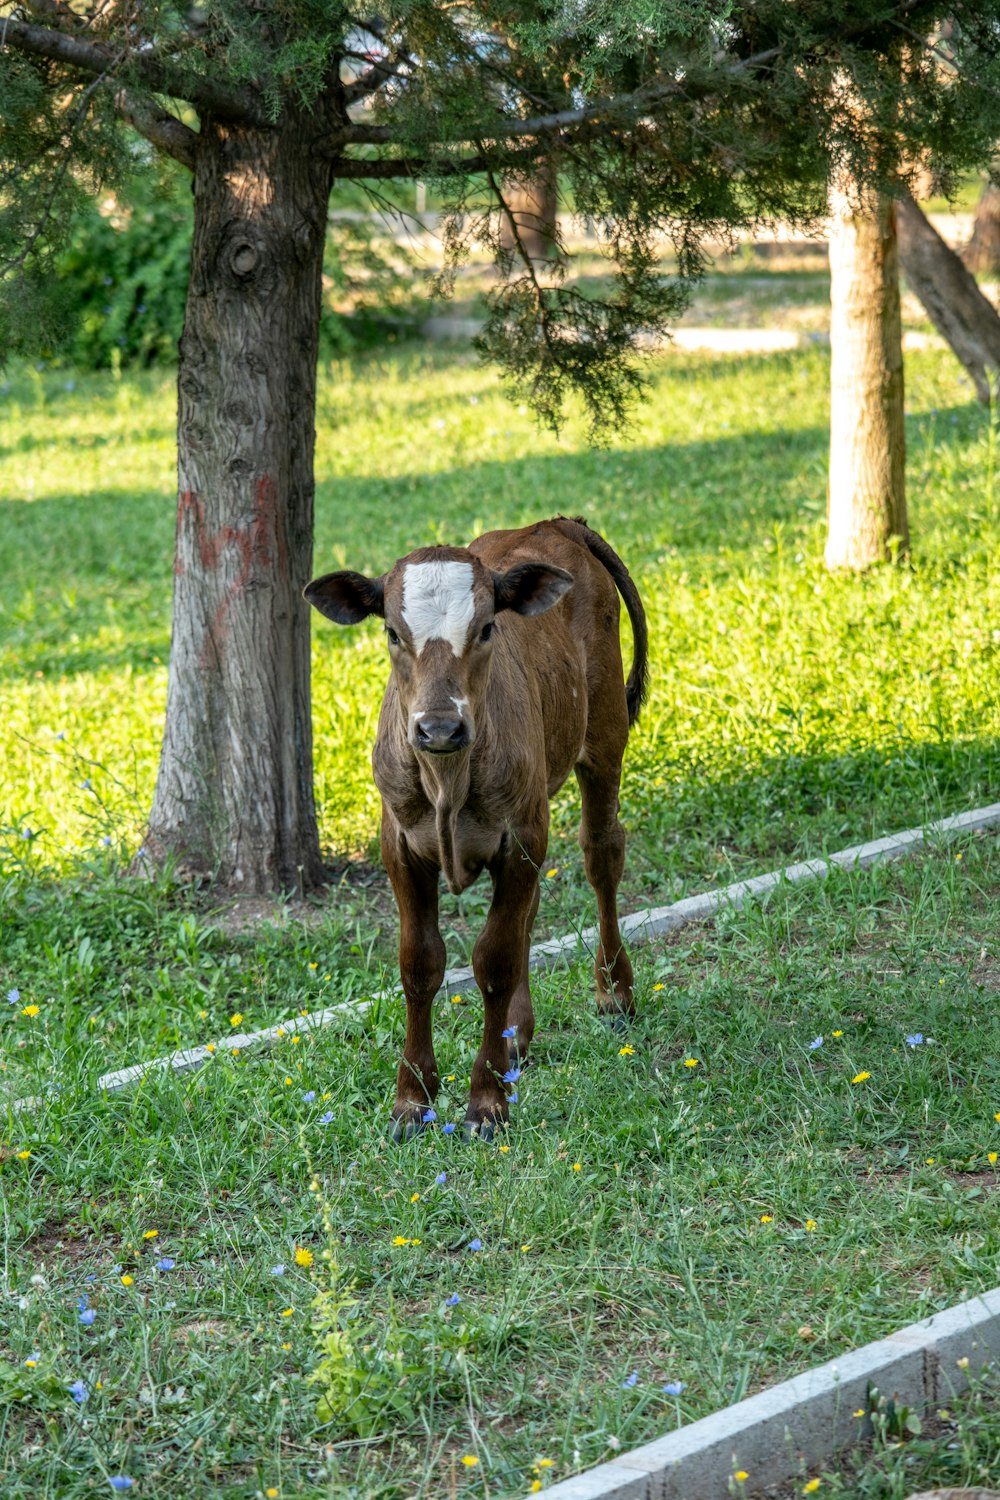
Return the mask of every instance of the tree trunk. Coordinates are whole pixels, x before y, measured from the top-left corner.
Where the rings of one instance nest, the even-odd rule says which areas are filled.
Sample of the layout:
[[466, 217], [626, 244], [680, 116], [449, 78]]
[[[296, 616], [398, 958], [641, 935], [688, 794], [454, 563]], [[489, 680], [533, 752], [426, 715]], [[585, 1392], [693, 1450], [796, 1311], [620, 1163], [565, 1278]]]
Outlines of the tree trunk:
[[978, 205], [971, 238], [963, 253], [963, 260], [972, 272], [990, 275], [1000, 275], [1000, 188], [989, 181], [984, 188]]
[[[505, 189], [505, 199], [516, 222], [517, 236], [524, 251], [533, 262], [543, 264], [558, 261], [560, 254], [556, 231], [557, 203], [557, 173], [550, 163], [544, 162], [532, 176], [517, 179], [516, 184]], [[509, 221], [504, 217], [500, 226], [501, 244], [508, 250], [517, 250], [515, 235]]]
[[973, 380], [979, 400], [988, 405], [990, 399], [990, 380], [996, 381], [1000, 373], [1000, 318], [959, 255], [950, 249], [909, 194], [905, 194], [897, 203], [900, 263], [910, 288], [917, 295], [935, 326], [947, 341]]
[[316, 362], [330, 168], [311, 151], [305, 122], [294, 119], [268, 132], [203, 122], [194, 176], [195, 217], [191, 279], [180, 349], [178, 426], [179, 474], [172, 640], [165, 733], [146, 847], [154, 861], [173, 855], [184, 874], [212, 878], [225, 888], [249, 892], [304, 889], [320, 881], [321, 867], [312, 782], [309, 613], [301, 592], [311, 573]]
[[881, 196], [862, 203], [857, 188], [832, 190], [829, 247], [831, 274], [831, 392], [830, 461], [825, 565], [860, 570], [907, 550], [908, 538], [905, 493], [905, 448], [901, 328], [894, 202]]

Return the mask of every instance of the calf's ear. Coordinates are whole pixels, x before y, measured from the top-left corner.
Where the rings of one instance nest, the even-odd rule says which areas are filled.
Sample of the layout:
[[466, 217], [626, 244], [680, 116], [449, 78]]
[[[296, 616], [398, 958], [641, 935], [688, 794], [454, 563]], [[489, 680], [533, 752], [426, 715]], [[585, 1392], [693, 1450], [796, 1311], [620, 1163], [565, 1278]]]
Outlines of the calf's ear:
[[508, 609], [525, 616], [540, 615], [554, 606], [573, 585], [573, 575], [558, 567], [544, 563], [527, 562], [516, 565], [503, 574], [494, 574], [495, 610], [499, 612]]
[[384, 583], [382, 578], [373, 579], [350, 570], [331, 573], [312, 580], [303, 590], [305, 599], [327, 618], [339, 624], [356, 624], [371, 615], [383, 616], [384, 610]]

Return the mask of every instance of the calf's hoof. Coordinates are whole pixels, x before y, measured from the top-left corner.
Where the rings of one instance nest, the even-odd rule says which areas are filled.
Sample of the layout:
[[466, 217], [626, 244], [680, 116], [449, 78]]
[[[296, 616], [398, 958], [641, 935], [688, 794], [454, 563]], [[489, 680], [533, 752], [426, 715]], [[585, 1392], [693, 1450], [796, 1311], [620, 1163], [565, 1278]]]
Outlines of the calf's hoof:
[[620, 1011], [602, 1011], [599, 1016], [603, 1024], [614, 1034], [620, 1034], [626, 1032], [634, 1018], [633, 1014]]
[[390, 1138], [395, 1144], [407, 1142], [422, 1134], [428, 1128], [422, 1117], [422, 1111], [407, 1110], [398, 1115], [394, 1115], [390, 1122], [389, 1131]]
[[493, 1141], [496, 1136], [506, 1128], [508, 1122], [505, 1111], [497, 1110], [492, 1112], [488, 1111], [470, 1112], [463, 1124], [463, 1136], [467, 1141], [478, 1140], [487, 1143]]

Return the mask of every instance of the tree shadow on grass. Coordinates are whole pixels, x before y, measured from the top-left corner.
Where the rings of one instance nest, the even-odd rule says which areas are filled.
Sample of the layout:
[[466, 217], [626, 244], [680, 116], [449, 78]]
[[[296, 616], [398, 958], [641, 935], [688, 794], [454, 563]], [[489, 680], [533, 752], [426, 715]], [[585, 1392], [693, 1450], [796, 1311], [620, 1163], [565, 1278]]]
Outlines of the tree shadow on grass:
[[[652, 574], [665, 556], [680, 557], [691, 571], [727, 572], [732, 557], [762, 548], [780, 525], [804, 549], [816, 552], [816, 530], [824, 510], [828, 429], [813, 426], [622, 449], [582, 451], [473, 462], [436, 473], [411, 473], [388, 479], [365, 475], [323, 479], [317, 484], [315, 571], [324, 571], [335, 557], [363, 571], [380, 572], [414, 547], [435, 540], [468, 541], [481, 530], [522, 525], [553, 514], [583, 515], [607, 535], [637, 576]], [[0, 618], [0, 649], [7, 645], [8, 662], [0, 675], [17, 678], [36, 671], [68, 675], [117, 667], [145, 670], [168, 651], [175, 506], [171, 496], [108, 488], [98, 494], [0, 503], [0, 553], [13, 560], [4, 577], [6, 599], [31, 596], [30, 611], [15, 606]], [[933, 444], [956, 457], [985, 421], [976, 403], [907, 418], [911, 451], [919, 452]], [[129, 595], [122, 623], [144, 616], [138, 639], [104, 646], [99, 635], [107, 621], [106, 600]], [[746, 371], [755, 361], [711, 359], [682, 378]], [[919, 504], [953, 509], [957, 524], [966, 498], [916, 494]]]

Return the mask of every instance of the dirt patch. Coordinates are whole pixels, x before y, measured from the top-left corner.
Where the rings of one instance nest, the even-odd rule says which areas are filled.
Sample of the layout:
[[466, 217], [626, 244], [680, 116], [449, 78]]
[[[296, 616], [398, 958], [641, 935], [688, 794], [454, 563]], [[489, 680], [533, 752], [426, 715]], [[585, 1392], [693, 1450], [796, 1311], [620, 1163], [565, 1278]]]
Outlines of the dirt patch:
[[342, 860], [326, 867], [326, 885], [306, 898], [275, 896], [233, 895], [208, 910], [208, 921], [229, 937], [235, 937], [267, 925], [283, 928], [295, 924], [317, 926], [326, 921], [334, 908], [342, 912], [345, 906], [358, 913], [370, 913], [379, 920], [395, 914], [395, 907], [385, 870], [362, 860]]
[[119, 1250], [118, 1243], [80, 1234], [78, 1227], [65, 1224], [48, 1225], [29, 1241], [25, 1248], [39, 1265], [47, 1264], [70, 1268], [89, 1263], [104, 1263], [111, 1257], [117, 1256]]

